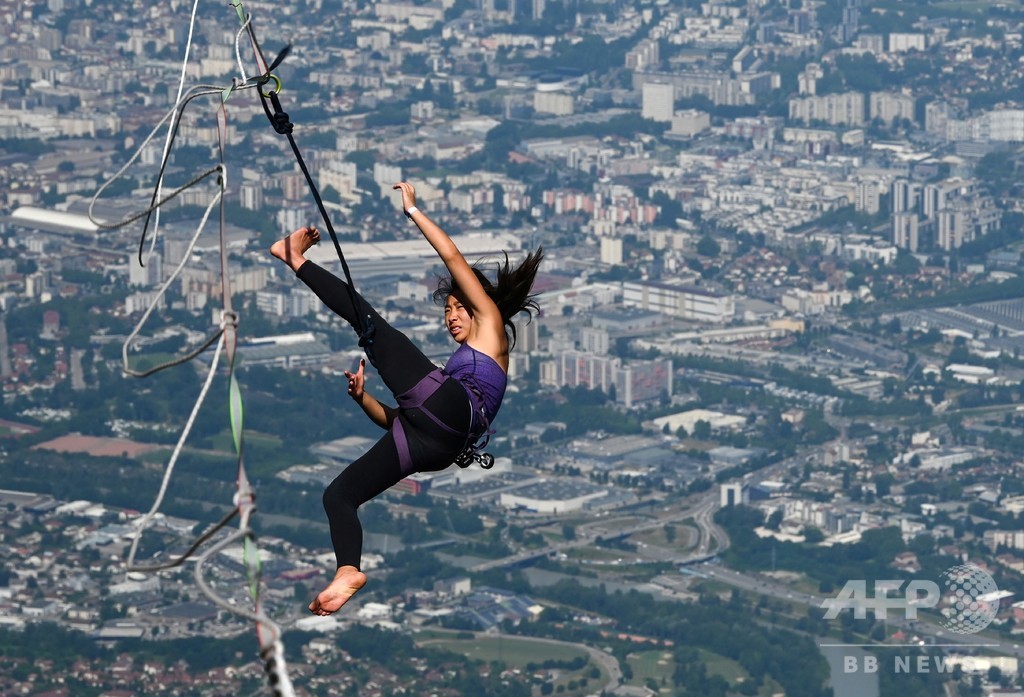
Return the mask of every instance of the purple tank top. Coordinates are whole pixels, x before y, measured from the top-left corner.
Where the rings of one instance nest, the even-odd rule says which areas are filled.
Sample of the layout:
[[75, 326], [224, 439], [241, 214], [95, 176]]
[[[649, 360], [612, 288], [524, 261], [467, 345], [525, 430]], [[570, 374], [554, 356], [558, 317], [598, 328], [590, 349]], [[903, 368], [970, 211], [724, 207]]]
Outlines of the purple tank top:
[[447, 361], [444, 372], [464, 386], [469, 394], [475, 408], [481, 408], [488, 424], [492, 422], [501, 404], [507, 385], [507, 374], [493, 358], [463, 343]]

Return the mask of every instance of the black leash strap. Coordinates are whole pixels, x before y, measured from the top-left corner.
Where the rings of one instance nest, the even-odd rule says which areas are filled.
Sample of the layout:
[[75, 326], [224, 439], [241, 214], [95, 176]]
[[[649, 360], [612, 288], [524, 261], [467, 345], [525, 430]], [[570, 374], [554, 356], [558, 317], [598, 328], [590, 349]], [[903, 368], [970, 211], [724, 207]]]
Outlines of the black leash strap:
[[[363, 348], [371, 364], [376, 368], [372, 348], [375, 331], [371, 316], [362, 309], [363, 302], [355, 289], [348, 265], [338, 239], [319, 192], [308, 170], [300, 151], [292, 134], [294, 127], [288, 115], [283, 109], [278, 96], [279, 87], [268, 94], [263, 91], [262, 86], [274, 79], [269, 74], [261, 80], [258, 91], [266, 115], [277, 133], [286, 136], [319, 210], [335, 248], [343, 270], [350, 298], [356, 313], [356, 328], [359, 346]], [[290, 50], [289, 44], [272, 64], [271, 70], [280, 63]]]

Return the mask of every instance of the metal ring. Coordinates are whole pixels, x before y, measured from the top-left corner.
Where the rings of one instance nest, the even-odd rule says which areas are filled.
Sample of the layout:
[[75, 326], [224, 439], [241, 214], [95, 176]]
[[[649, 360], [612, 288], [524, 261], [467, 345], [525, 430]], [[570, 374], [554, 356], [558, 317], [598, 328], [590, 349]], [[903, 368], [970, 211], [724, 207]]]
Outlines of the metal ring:
[[271, 93], [274, 94], [279, 94], [282, 88], [282, 81], [275, 74], [271, 74], [267, 76], [266, 81], [260, 83], [259, 88], [260, 94], [264, 97], [269, 97], [270, 94], [264, 93], [262, 87], [267, 81], [272, 80], [276, 83], [276, 89]]

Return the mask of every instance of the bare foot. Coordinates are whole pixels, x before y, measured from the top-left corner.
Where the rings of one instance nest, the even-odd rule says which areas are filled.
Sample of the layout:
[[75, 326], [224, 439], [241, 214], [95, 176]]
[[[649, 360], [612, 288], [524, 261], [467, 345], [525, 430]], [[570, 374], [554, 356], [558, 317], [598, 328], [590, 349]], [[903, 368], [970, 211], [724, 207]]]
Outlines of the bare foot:
[[329, 615], [337, 611], [358, 591], [366, 584], [366, 576], [353, 566], [342, 566], [337, 570], [334, 580], [309, 604], [308, 608], [312, 613], [323, 616]]
[[274, 243], [270, 249], [270, 253], [290, 266], [296, 272], [305, 260], [304, 252], [320, 241], [319, 231], [314, 227], [303, 227], [296, 230], [288, 236]]

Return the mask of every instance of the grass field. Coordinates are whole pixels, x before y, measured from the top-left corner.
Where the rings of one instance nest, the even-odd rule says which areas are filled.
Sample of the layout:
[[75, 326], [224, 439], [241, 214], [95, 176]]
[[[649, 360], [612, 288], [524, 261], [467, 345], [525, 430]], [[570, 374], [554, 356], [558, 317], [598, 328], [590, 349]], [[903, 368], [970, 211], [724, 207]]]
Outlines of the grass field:
[[[663, 650], [652, 650], [629, 654], [628, 661], [633, 673], [633, 677], [628, 683], [632, 685], [646, 685], [649, 680], [659, 685], [664, 684], [671, 686], [672, 677], [675, 670], [675, 661], [671, 652]], [[738, 662], [723, 656], [703, 650], [699, 650], [700, 658], [705, 663], [708, 675], [717, 675], [734, 685], [750, 676]]]
[[610, 564], [616, 560], [621, 559], [631, 559], [636, 556], [621, 550], [603, 550], [597, 547], [585, 547], [567, 551], [568, 557], [572, 559], [591, 562], [601, 564]]
[[[596, 694], [608, 679], [606, 672], [592, 661], [584, 649], [571, 645], [552, 643], [544, 643], [528, 637], [492, 636], [479, 634], [472, 638], [458, 638], [450, 632], [443, 636], [430, 630], [425, 630], [417, 634], [416, 641], [419, 646], [440, 648], [485, 662], [500, 661], [511, 669], [525, 670], [530, 663], [547, 676], [541, 679], [549, 682], [555, 693], [561, 697], [583, 697]], [[586, 662], [580, 669], [574, 670], [555, 668], [550, 673], [541, 669], [545, 661], [569, 662], [580, 657]], [[533, 693], [538, 694], [539, 686], [538, 682]]]
[[[252, 477], [269, 477], [293, 465], [303, 461], [308, 461], [308, 456], [304, 459], [297, 459], [293, 453], [282, 450], [283, 440], [276, 435], [249, 430], [245, 430], [243, 435], [247, 469]], [[233, 438], [229, 429], [211, 437], [212, 444], [215, 450], [234, 454]]]
[[709, 675], [719, 675], [731, 684], [735, 684], [737, 680], [749, 677], [749, 675], [746, 671], [740, 664], [733, 660], [723, 656], [703, 650], [698, 650], [703, 661], [704, 660], [707, 667], [707, 671]]
[[[525, 669], [531, 663], [540, 666], [545, 660], [570, 661], [578, 657], [589, 658], [583, 649], [565, 645], [540, 643], [532, 639], [506, 636], [499, 637], [480, 635], [470, 638], [457, 638], [453, 632], [424, 630], [416, 634], [416, 642], [419, 646], [440, 648], [485, 662], [501, 661], [511, 668]], [[634, 675], [628, 684], [640, 686], [652, 681], [656, 684], [670, 686], [675, 667], [675, 662], [672, 653], [663, 649], [632, 652], [627, 659]], [[750, 677], [747, 671], [737, 662], [724, 656], [700, 649], [699, 653], [709, 675], [718, 675], [734, 686]], [[571, 671], [559, 677], [555, 683], [566, 686], [571, 680], [577, 680], [592, 670], [592, 662], [579, 671]], [[602, 672], [601, 680], [590, 680], [585, 692], [593, 692], [594, 683], [601, 684], [606, 678]], [[562, 693], [569, 697], [575, 692], [567, 691]]]
[[675, 667], [675, 662], [671, 652], [660, 650], [651, 650], [628, 655], [628, 662], [634, 674], [630, 684], [643, 685], [649, 678], [660, 685], [663, 678], [670, 684]]
[[695, 548], [698, 535], [696, 528], [680, 524], [674, 524], [675, 534], [671, 542], [667, 536], [664, 528], [655, 529], [632, 535], [629, 539], [634, 542], [641, 542], [650, 545], [674, 549], [678, 551], [683, 551]]
[[[228, 451], [218, 452], [190, 448], [186, 445], [184, 451], [192, 460], [207, 462], [214, 466], [234, 463], [235, 459], [233, 453]], [[143, 462], [153, 464], [166, 464], [173, 451], [173, 446], [168, 446], [140, 455], [138, 459]]]
[[733, 587], [729, 585], [716, 580], [711, 579], [709, 580], [702, 580], [694, 586], [694, 590], [698, 591], [702, 593], [719, 594], [719, 595], [731, 593]]
[[488, 662], [498, 660], [511, 667], [524, 668], [530, 663], [541, 664], [547, 660], [570, 661], [578, 657], [589, 658], [585, 651], [569, 646], [536, 642], [528, 638], [478, 636], [472, 639], [439, 638], [417, 639], [417, 643], [426, 646], [441, 648], [476, 659]]

